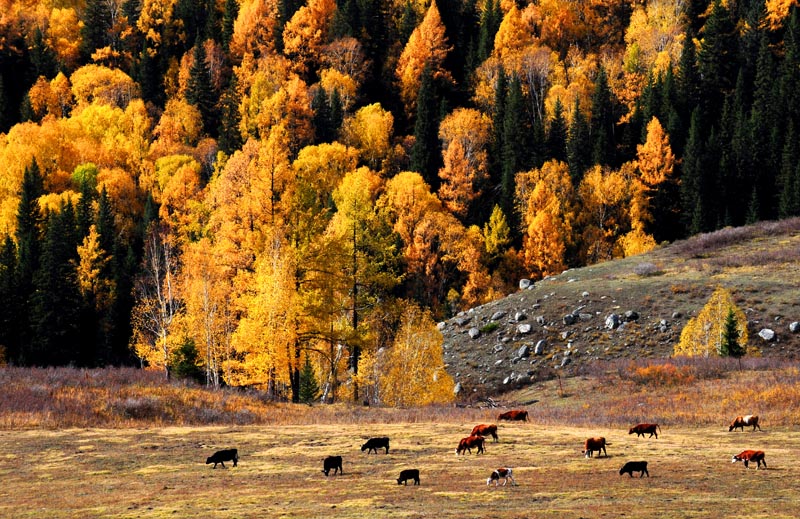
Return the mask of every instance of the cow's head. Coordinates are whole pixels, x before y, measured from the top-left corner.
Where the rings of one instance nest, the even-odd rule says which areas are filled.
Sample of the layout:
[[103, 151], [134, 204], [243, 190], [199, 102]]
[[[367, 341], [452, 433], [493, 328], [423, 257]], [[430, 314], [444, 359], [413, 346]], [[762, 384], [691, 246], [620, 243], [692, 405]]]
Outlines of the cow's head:
[[743, 461], [743, 459], [736, 455], [733, 455], [732, 458], [731, 462], [734, 463]]

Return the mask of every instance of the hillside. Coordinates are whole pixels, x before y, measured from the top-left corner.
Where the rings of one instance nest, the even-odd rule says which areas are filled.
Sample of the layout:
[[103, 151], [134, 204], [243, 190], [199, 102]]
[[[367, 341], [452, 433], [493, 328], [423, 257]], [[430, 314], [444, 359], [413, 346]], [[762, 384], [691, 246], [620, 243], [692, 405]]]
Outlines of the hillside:
[[[570, 376], [579, 373], [593, 363], [640, 358], [662, 358], [670, 356], [685, 323], [701, 309], [717, 285], [732, 291], [737, 303], [747, 314], [750, 343], [759, 346], [763, 355], [794, 359], [800, 357], [800, 333], [790, 331], [791, 324], [800, 320], [800, 289], [797, 284], [800, 249], [800, 218], [740, 228], [729, 228], [680, 241], [645, 254], [564, 272], [544, 279], [505, 298], [470, 310], [438, 325], [444, 336], [445, 361], [451, 374], [464, 390], [462, 397], [469, 400], [469, 395], [490, 395], [552, 377], [556, 371]], [[757, 334], [766, 327], [776, 332], [773, 341], [764, 340]], [[606, 318], [613, 314], [619, 315], [619, 325], [613, 328]]]

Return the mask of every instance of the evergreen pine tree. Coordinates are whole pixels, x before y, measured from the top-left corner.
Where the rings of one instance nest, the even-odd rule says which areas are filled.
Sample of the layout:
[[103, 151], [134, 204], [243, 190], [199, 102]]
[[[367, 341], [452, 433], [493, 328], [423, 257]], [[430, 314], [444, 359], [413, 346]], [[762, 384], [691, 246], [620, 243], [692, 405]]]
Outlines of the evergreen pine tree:
[[567, 123], [563, 113], [564, 111], [560, 98], [558, 98], [554, 106], [554, 111], [547, 135], [546, 158], [554, 159], [560, 161], [567, 162], [567, 138], [568, 132]]
[[319, 387], [313, 367], [310, 362], [308, 355], [306, 355], [305, 362], [299, 375], [300, 376], [299, 387], [299, 401], [306, 404], [310, 405], [319, 397]]
[[569, 128], [567, 142], [567, 160], [573, 185], [577, 187], [583, 178], [585, 172], [591, 164], [591, 150], [589, 138], [589, 130], [588, 123], [580, 108], [580, 104], [577, 98], [573, 110], [572, 121]]
[[699, 118], [699, 108], [695, 108], [692, 115], [688, 138], [683, 159], [681, 182], [681, 196], [683, 211], [683, 220], [690, 236], [703, 231], [702, 184], [704, 143], [702, 137]]
[[220, 110], [220, 115], [219, 136], [218, 141], [220, 150], [230, 156], [236, 150], [240, 149], [243, 143], [239, 126], [241, 119], [239, 108], [240, 97], [238, 89], [238, 78], [235, 72], [231, 76], [228, 87], [219, 102]]
[[737, 59], [732, 55], [737, 46], [734, 37], [734, 27], [729, 11], [720, 0], [714, 0], [713, 8], [704, 26], [702, 43], [697, 57], [703, 103], [705, 112], [704, 116], [714, 119], [719, 116], [721, 108], [721, 101], [734, 85], [734, 67]]
[[398, 42], [403, 45], [406, 45], [411, 35], [419, 22], [414, 5], [410, 0], [407, 0], [403, 6], [398, 27]]
[[82, 20], [80, 52], [84, 61], [90, 61], [92, 54], [98, 49], [105, 47], [110, 44], [109, 35], [112, 24], [112, 18], [111, 13], [108, 7], [110, 4], [103, 0], [87, 0], [83, 12]]
[[[494, 188], [499, 188], [502, 177], [502, 161], [503, 139], [504, 134], [503, 130], [508, 83], [504, 69], [500, 66], [498, 73], [495, 89], [494, 101], [492, 115], [492, 132], [491, 141], [489, 146], [490, 150], [488, 161], [489, 183]], [[490, 215], [487, 212], [486, 217]]]
[[335, 138], [339, 131], [343, 122], [344, 116], [344, 111], [340, 94], [338, 88], [334, 88], [329, 100], [330, 106], [329, 119], [330, 117], [330, 127], [331, 135]]
[[518, 219], [515, 207], [515, 194], [516, 184], [515, 179], [517, 172], [526, 169], [524, 151], [526, 147], [526, 138], [527, 132], [524, 115], [525, 107], [521, 85], [519, 78], [514, 74], [509, 84], [508, 96], [505, 108], [505, 117], [503, 123], [502, 174], [500, 188], [500, 206], [508, 221], [513, 233], [518, 233]]
[[18, 332], [17, 315], [20, 310], [17, 300], [18, 296], [16, 287], [17, 253], [15, 244], [10, 235], [6, 235], [0, 250], [0, 299], [3, 303], [0, 307], [0, 360], [16, 364], [19, 355], [18, 348]]
[[331, 126], [330, 107], [329, 101], [324, 88], [320, 87], [317, 90], [311, 103], [311, 107], [313, 112], [313, 121], [315, 130], [316, 143], [325, 142], [330, 142], [333, 138], [333, 134]]
[[439, 166], [438, 123], [439, 104], [437, 98], [431, 68], [427, 65], [423, 70], [419, 92], [417, 98], [417, 110], [414, 128], [414, 143], [411, 150], [411, 170], [420, 173], [430, 186], [432, 191], [437, 191], [440, 183], [438, 175]]
[[54, 78], [57, 74], [59, 69], [56, 56], [53, 50], [47, 44], [44, 39], [44, 36], [40, 27], [36, 26], [33, 35], [33, 43], [30, 49], [30, 61], [32, 68], [31, 72], [34, 78], [42, 76], [48, 79]]
[[495, 37], [500, 25], [502, 21], [502, 13], [499, 0], [485, 0], [484, 7], [481, 12], [479, 26], [478, 47], [476, 53], [476, 60], [479, 65], [488, 58], [493, 50]]
[[203, 122], [204, 129], [206, 133], [212, 136], [216, 136], [218, 132], [217, 123], [217, 117], [215, 103], [215, 96], [211, 81], [211, 77], [206, 60], [206, 55], [203, 43], [201, 39], [197, 38], [194, 49], [192, 67], [191, 65], [186, 91], [186, 98], [187, 102], [195, 106], [200, 112]]
[[604, 67], [600, 66], [598, 72], [592, 97], [591, 117], [589, 130], [592, 143], [592, 160], [594, 164], [609, 165], [614, 163], [615, 157], [614, 121], [612, 99], [612, 95]]
[[[777, 110], [774, 87], [776, 71], [772, 53], [766, 33], [761, 32], [756, 70], [755, 87], [753, 94], [753, 101], [747, 126], [749, 144], [746, 148], [749, 152], [749, 166], [753, 172], [752, 179], [761, 197], [759, 204], [761, 210], [760, 219], [775, 219], [778, 213], [773, 195], [777, 193], [777, 172], [780, 167], [779, 159], [783, 145], [779, 136], [783, 134], [782, 130], [784, 119]], [[777, 125], [778, 132], [772, 132]]]
[[790, 120], [786, 131], [784, 147], [781, 157], [781, 166], [779, 178], [778, 205], [778, 214], [780, 218], [785, 218], [800, 215], [800, 176], [797, 175], [800, 173], [800, 150], [798, 144], [793, 122]]
[[688, 126], [691, 114], [698, 105], [700, 101], [700, 80], [696, 58], [694, 39], [694, 33], [688, 26], [684, 34], [684, 40], [676, 79], [677, 101], [677, 105], [681, 119], [684, 123], [685, 127]]
[[234, 32], [234, 24], [238, 16], [239, 6], [237, 0], [225, 0], [221, 25], [221, 44], [226, 53], [228, 52], [230, 43]]
[[6, 133], [9, 127], [11, 119], [8, 113], [9, 107], [4, 81], [2, 73], [0, 73], [0, 133]]
[[77, 237], [74, 211], [71, 204], [65, 202], [57, 213], [52, 213], [48, 216], [39, 269], [34, 274], [34, 292], [31, 298], [30, 312], [32, 336], [29, 364], [43, 366], [61, 366], [73, 363], [84, 367], [91, 363], [95, 346], [80, 334], [83, 306], [78, 287], [74, 265], [77, 259]]
[[740, 342], [741, 334], [734, 309], [730, 307], [726, 316], [722, 327], [719, 354], [721, 356], [729, 356], [738, 359], [741, 367], [741, 357], [745, 355], [746, 350]]

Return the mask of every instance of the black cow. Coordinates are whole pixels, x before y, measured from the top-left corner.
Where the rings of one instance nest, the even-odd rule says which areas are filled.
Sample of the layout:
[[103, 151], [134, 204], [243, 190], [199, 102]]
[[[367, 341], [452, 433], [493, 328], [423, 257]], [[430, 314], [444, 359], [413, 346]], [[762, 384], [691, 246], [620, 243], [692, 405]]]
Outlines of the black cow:
[[630, 477], [633, 477], [632, 472], [640, 472], [640, 478], [644, 476], [646, 473], [649, 478], [649, 473], [647, 469], [647, 461], [630, 461], [625, 463], [618, 473], [622, 476], [624, 473], [628, 473]]
[[414, 480], [414, 485], [420, 485], [419, 470], [417, 469], [407, 469], [401, 471], [399, 478], [397, 480], [398, 485], [403, 484], [407, 486], [407, 480], [412, 479]]
[[326, 477], [329, 475], [329, 470], [334, 470], [334, 475], [339, 474], [343, 474], [342, 463], [342, 456], [329, 456], [324, 459], [324, 467], [322, 470]]
[[218, 451], [211, 456], [206, 459], [206, 464], [214, 463], [213, 468], [216, 468], [217, 464], [221, 464], [223, 468], [225, 468], [224, 461], [232, 461], [235, 468], [237, 466], [238, 458], [238, 453], [237, 449], [228, 449], [224, 450]]
[[374, 450], [377, 455], [377, 449], [384, 447], [387, 455], [389, 451], [389, 441], [390, 441], [388, 437], [379, 437], [377, 438], [371, 438], [365, 443], [361, 447], [362, 452], [366, 450], [368, 453]]

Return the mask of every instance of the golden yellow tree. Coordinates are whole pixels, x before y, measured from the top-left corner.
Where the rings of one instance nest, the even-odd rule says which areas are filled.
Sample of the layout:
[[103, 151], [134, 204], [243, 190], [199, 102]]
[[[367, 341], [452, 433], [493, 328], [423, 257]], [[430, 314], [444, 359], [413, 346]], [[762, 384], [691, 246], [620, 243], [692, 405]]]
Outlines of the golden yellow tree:
[[439, 197], [450, 211], [462, 218], [466, 217], [471, 204], [480, 194], [480, 184], [487, 175], [487, 145], [489, 141], [491, 121], [486, 115], [475, 109], [459, 108], [444, 118], [440, 126], [439, 136], [443, 144], [444, 166], [439, 172], [442, 184], [439, 190]]
[[284, 52], [292, 61], [295, 67], [295, 71], [303, 75], [320, 62], [322, 47], [327, 41], [333, 15], [336, 10], [336, 0], [309, 0], [308, 4], [299, 8], [285, 25], [283, 34]]
[[739, 344], [746, 345], [747, 354], [758, 354], [758, 348], [748, 345], [747, 318], [743, 311], [736, 305], [731, 292], [723, 287], [718, 287], [696, 317], [690, 319], [681, 332], [680, 341], [674, 348], [673, 356], [703, 356], [720, 355], [725, 323], [729, 311], [733, 310], [739, 335]]
[[517, 192], [523, 208], [523, 220], [525, 231], [523, 239], [523, 253], [525, 265], [534, 276], [542, 277], [562, 272], [567, 266], [567, 250], [573, 243], [573, 226], [575, 222], [575, 195], [567, 163], [550, 160], [539, 169], [517, 175]]
[[234, 30], [230, 44], [231, 55], [240, 60], [248, 54], [256, 58], [271, 54], [274, 50], [276, 23], [278, 19], [278, 3], [274, 0], [243, 0], [240, 4], [237, 18], [234, 23]]
[[637, 145], [637, 163], [641, 176], [641, 180], [650, 190], [655, 189], [664, 182], [672, 178], [675, 164], [675, 157], [671, 148], [668, 136], [657, 118], [653, 117], [647, 124], [647, 133], [646, 142], [642, 145]]
[[428, 66], [434, 79], [439, 80], [451, 81], [451, 75], [443, 66], [446, 57], [452, 47], [448, 44], [443, 23], [435, 0], [430, 5], [423, 20], [412, 33], [399, 58], [395, 72], [399, 81], [401, 97], [408, 112], [415, 112], [417, 96], [420, 86], [424, 68]]
[[381, 374], [379, 382], [380, 400], [387, 405], [401, 407], [448, 403], [454, 399], [454, 381], [445, 369], [442, 350], [443, 338], [429, 312], [421, 309], [415, 305], [409, 304], [405, 311], [392, 347], [378, 354]]
[[389, 154], [391, 150], [391, 139], [393, 132], [394, 119], [391, 112], [383, 109], [379, 103], [374, 103], [361, 108], [353, 115], [345, 119], [342, 130], [343, 139], [345, 143], [360, 150], [361, 156], [370, 167], [380, 171], [382, 162]]

